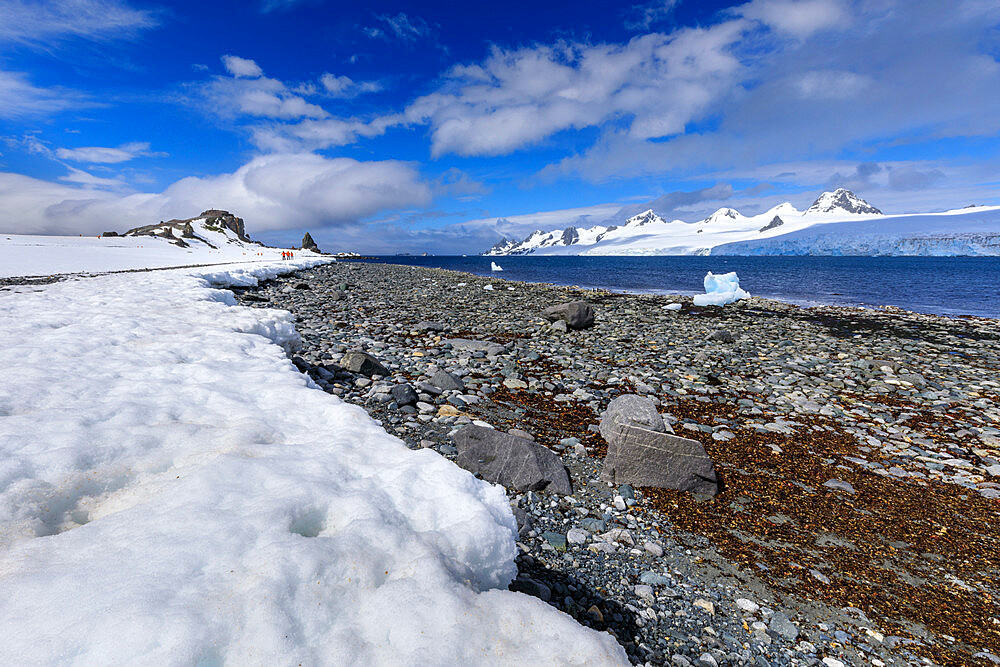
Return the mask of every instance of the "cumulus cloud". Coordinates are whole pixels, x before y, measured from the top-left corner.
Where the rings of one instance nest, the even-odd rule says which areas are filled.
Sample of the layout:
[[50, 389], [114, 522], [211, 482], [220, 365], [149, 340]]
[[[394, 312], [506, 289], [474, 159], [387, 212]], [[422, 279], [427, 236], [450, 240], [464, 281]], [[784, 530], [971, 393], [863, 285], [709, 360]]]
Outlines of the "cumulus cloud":
[[156, 13], [148, 10], [137, 9], [124, 2], [116, 0], [6, 0], [0, 4], [0, 43], [17, 43], [50, 46], [52, 41], [73, 37], [97, 41], [127, 39], [134, 37], [141, 30], [156, 27], [159, 23]]
[[[971, 11], [953, 11], [941, 3], [901, 3], [851, 4], [852, 16], [844, 23], [834, 20], [837, 5], [816, 11], [829, 19], [810, 23], [803, 19], [797, 33], [776, 31], [769, 39], [759, 39], [755, 28], [748, 28], [752, 49], [730, 48], [740, 61], [727, 90], [707, 103], [701, 116], [714, 119], [709, 128], [693, 130], [652, 143], [607, 122], [595, 142], [541, 171], [548, 178], [581, 177], [593, 181], [654, 174], [703, 175], [724, 172], [739, 180], [758, 165], [813, 160], [828, 164], [832, 155], [856, 153], [860, 147], [886, 145], [903, 140], [912, 145], [959, 136], [994, 137], [1000, 130], [1000, 96], [982, 94], [1000, 87], [1000, 63], [984, 39], [984, 16]], [[752, 3], [742, 9], [769, 18], [772, 5]], [[799, 182], [804, 186], [825, 187], [831, 170], [814, 180]], [[806, 30], [821, 25], [849, 29]], [[757, 25], [757, 19], [743, 18], [748, 24]]]
[[55, 151], [56, 157], [69, 161], [96, 164], [115, 164], [125, 162], [140, 157], [164, 157], [165, 153], [151, 151], [149, 142], [131, 142], [115, 147], [98, 147], [60, 148]]
[[912, 166], [889, 170], [888, 179], [888, 186], [894, 190], [906, 191], [919, 190], [928, 188], [945, 179], [945, 174], [937, 169], [933, 169], [922, 171]]
[[216, 76], [199, 88], [208, 110], [224, 117], [247, 116], [288, 120], [306, 118], [323, 118], [329, 115], [321, 106], [309, 102], [294, 92], [282, 81], [264, 76], [263, 70], [254, 61], [236, 56], [228, 55], [222, 58], [224, 65], [231, 76]]
[[311, 151], [353, 143], [359, 139], [379, 136], [389, 127], [406, 122], [402, 115], [392, 114], [367, 119], [335, 117], [321, 105], [306, 98], [321, 101], [333, 98], [349, 98], [379, 90], [381, 85], [376, 82], [356, 82], [348, 77], [324, 73], [317, 82], [288, 83], [266, 76], [254, 60], [229, 55], [222, 58], [230, 76], [216, 76], [195, 86], [201, 106], [208, 112], [229, 119], [251, 119], [246, 128], [255, 147], [265, 151], [283, 153]]
[[826, 184], [827, 187], [834, 188], [842, 187], [853, 190], [863, 190], [873, 186], [873, 177], [883, 172], [882, 166], [876, 163], [871, 162], [859, 163], [853, 173], [843, 174], [839, 172], [830, 177]]
[[[96, 233], [108, 228], [125, 228], [176, 217], [189, 217], [209, 207], [227, 209], [245, 218], [251, 233], [256, 231], [351, 225], [384, 211], [427, 205], [431, 200], [431, 189], [411, 164], [395, 161], [363, 162], [346, 158], [326, 158], [313, 154], [261, 155], [231, 173], [207, 177], [189, 177], [176, 182], [160, 193], [117, 194], [96, 189], [97, 183], [86, 183], [87, 187], [74, 187], [10, 173], [0, 173], [0, 229], [9, 233]], [[75, 181], [87, 179], [73, 170], [64, 180]]]
[[799, 38], [804, 38], [820, 30], [842, 26], [849, 20], [849, 15], [840, 0], [755, 0], [732, 11], [746, 18], [759, 21], [773, 30]]
[[404, 112], [412, 122], [431, 124], [432, 154], [501, 155], [538, 142], [557, 132], [600, 125], [623, 118], [630, 136], [641, 139], [659, 138], [682, 132], [720, 93], [728, 88], [741, 65], [729, 50], [740, 39], [745, 23], [734, 19], [710, 28], [686, 29], [667, 35], [653, 33], [636, 38], [623, 45], [604, 44], [590, 45], [565, 43], [506, 50], [495, 47], [482, 65], [456, 66], [447, 74], [444, 86], [438, 91], [415, 100]]
[[221, 59], [227, 72], [236, 77], [240, 77], [257, 78], [263, 76], [263, 71], [255, 61], [232, 55], [223, 55]]
[[368, 81], [356, 82], [349, 77], [345, 76], [339, 76], [328, 73], [324, 73], [320, 78], [320, 82], [326, 94], [331, 97], [340, 98], [352, 98], [362, 94], [376, 92], [382, 89], [382, 85], [374, 81]]

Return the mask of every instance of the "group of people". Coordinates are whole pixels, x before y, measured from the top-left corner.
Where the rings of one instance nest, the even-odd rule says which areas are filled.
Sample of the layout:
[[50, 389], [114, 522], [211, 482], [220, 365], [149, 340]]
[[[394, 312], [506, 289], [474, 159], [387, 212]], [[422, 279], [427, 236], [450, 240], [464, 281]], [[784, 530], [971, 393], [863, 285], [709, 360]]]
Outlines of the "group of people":
[[292, 259], [294, 257], [294, 253], [291, 251], [282, 251], [282, 260]]

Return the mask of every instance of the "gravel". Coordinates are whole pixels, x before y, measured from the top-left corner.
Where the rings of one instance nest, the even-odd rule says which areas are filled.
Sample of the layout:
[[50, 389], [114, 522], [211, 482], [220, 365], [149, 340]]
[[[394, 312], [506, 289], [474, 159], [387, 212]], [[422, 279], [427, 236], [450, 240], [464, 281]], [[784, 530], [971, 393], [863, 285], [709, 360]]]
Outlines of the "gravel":
[[[236, 292], [243, 305], [293, 311], [303, 343], [293, 360], [322, 389], [364, 408], [412, 448], [428, 448], [455, 460], [454, 433], [469, 423], [512, 432], [559, 453], [572, 479], [573, 495], [507, 491], [520, 529], [517, 579], [510, 588], [539, 598], [597, 629], [612, 632], [637, 665], [751, 665], [918, 664], [999, 652], [997, 642], [957, 627], [947, 634], [913, 618], [877, 614], [878, 606], [842, 597], [850, 564], [867, 545], [837, 523], [810, 522], [797, 508], [800, 499], [814, 497], [875, 516], [870, 480], [897, 488], [942, 489], [979, 509], [1000, 498], [1000, 377], [1000, 349], [995, 321], [917, 315], [892, 309], [802, 308], [755, 297], [723, 308], [696, 308], [687, 298], [620, 294], [525, 284], [419, 267], [340, 262]], [[600, 482], [604, 443], [598, 432], [599, 415], [617, 395], [637, 393], [652, 399], [668, 432], [701, 440], [736, 492], [746, 479], [774, 487], [777, 473], [766, 470], [766, 457], [783, 462], [793, 452], [827, 471], [824, 477], [786, 478], [781, 487], [800, 495], [786, 507], [761, 508], [755, 495], [724, 491], [712, 501]], [[950, 575], [970, 588], [997, 619], [997, 568], [977, 578], [949, 560], [931, 560], [934, 567], [901, 571], [900, 577], [934, 583]], [[555, 328], [540, 315], [546, 307], [581, 300], [593, 305], [595, 326], [578, 331]], [[340, 365], [351, 350], [371, 355], [388, 374], [361, 377]], [[835, 433], [842, 446], [835, 455], [815, 444], [800, 454], [796, 442], [814, 443]], [[765, 552], [794, 535], [779, 566]], [[724, 524], [752, 521], [759, 534]], [[749, 447], [755, 447], [752, 461], [737, 465]]]

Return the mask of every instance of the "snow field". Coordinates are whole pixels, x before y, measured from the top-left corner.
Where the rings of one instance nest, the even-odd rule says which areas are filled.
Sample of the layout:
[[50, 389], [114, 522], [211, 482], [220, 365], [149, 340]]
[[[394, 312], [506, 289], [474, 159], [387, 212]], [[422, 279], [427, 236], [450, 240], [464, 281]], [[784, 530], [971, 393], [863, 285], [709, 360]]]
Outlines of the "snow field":
[[[199, 265], [214, 265], [237, 262], [266, 263], [280, 260], [282, 249], [241, 243], [231, 232], [213, 232], [200, 227], [198, 235], [214, 245], [214, 249], [198, 241], [190, 241], [190, 248], [179, 248], [163, 238], [147, 236], [135, 237], [32, 236], [0, 233], [0, 278], [16, 276], [39, 276], [68, 273], [89, 273]], [[307, 251], [296, 250], [296, 257], [315, 259], [321, 256]]]
[[514, 575], [516, 526], [503, 489], [476, 479], [430, 450], [411, 451], [370, 419], [365, 412], [317, 389], [285, 356], [299, 341], [289, 312], [236, 307], [231, 294], [211, 285], [246, 283], [320, 262], [316, 259], [245, 266], [105, 276], [0, 292], [0, 363], [6, 380], [0, 385], [0, 591], [0, 652], [10, 664], [578, 664], [627, 664], [624, 652], [610, 636], [589, 630], [536, 599], [503, 590]]

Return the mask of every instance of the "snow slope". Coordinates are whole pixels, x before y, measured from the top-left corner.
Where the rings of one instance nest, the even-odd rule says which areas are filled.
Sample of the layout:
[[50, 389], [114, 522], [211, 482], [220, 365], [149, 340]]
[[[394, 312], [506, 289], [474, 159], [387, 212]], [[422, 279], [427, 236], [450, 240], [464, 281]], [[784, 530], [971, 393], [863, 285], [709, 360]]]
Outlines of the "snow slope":
[[1000, 207], [977, 207], [936, 214], [889, 216], [867, 221], [843, 221], [820, 224], [801, 230], [772, 237], [765, 240], [751, 240], [726, 244], [712, 248], [712, 255], [779, 255], [944, 256], [1000, 256]]
[[[280, 260], [282, 249], [265, 247], [254, 243], [242, 243], [230, 230], [216, 231], [200, 228], [196, 232], [197, 236], [210, 243], [194, 242], [187, 248], [178, 247], [164, 237], [150, 236], [126, 237], [39, 236], [0, 234], [0, 277], [40, 275], [63, 273], [88, 273], [238, 262]], [[316, 258], [320, 255], [306, 251], [296, 251], [296, 256]]]
[[[531, 254], [536, 255], [654, 255], [758, 254], [758, 249], [768, 249], [763, 254], [784, 254], [781, 242], [773, 239], [799, 238], [814, 232], [826, 234], [819, 254], [998, 254], [997, 246], [1000, 242], [1000, 226], [994, 219], [981, 216], [985, 208], [961, 209], [940, 214], [888, 216], [847, 190], [822, 193], [805, 213], [786, 202], [756, 216], [745, 216], [730, 207], [720, 209], [707, 218], [694, 222], [664, 219], [651, 210], [635, 215], [619, 226], [597, 226], [589, 229], [536, 232], [520, 243], [501, 241], [485, 255]], [[911, 221], [918, 217], [935, 219], [926, 226], [936, 231], [918, 237], [918, 241], [909, 243], [908, 221], [897, 225], [888, 221], [904, 218]], [[864, 245], [852, 241], [868, 233], [881, 235], [869, 252]], [[974, 237], [953, 238], [954, 228], [969, 226]], [[805, 245], [789, 245], [790, 253], [801, 253]]]
[[[0, 290], [0, 481], [0, 650], [6, 664], [421, 664], [627, 664], [624, 652], [609, 635], [590, 631], [537, 599], [503, 590], [514, 575], [516, 526], [503, 489], [478, 480], [430, 450], [411, 451], [357, 408], [317, 389], [285, 356], [299, 341], [289, 312], [241, 307], [218, 285], [243, 284], [326, 260], [306, 260], [110, 275]], [[89, 269], [134, 266], [140, 258], [130, 248], [79, 263]], [[157, 264], [164, 256], [150, 252], [141, 257]], [[31, 272], [51, 273], [51, 262]]]

